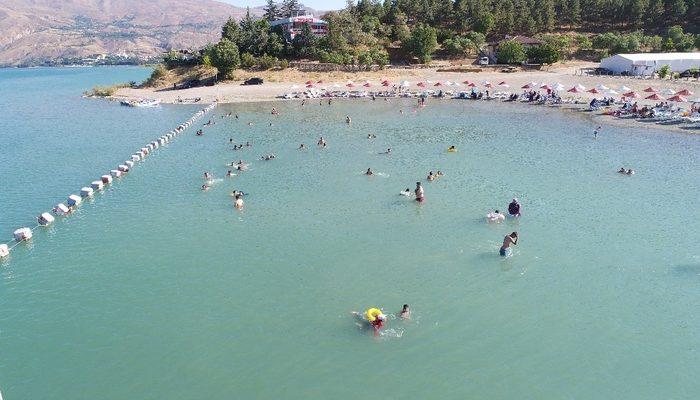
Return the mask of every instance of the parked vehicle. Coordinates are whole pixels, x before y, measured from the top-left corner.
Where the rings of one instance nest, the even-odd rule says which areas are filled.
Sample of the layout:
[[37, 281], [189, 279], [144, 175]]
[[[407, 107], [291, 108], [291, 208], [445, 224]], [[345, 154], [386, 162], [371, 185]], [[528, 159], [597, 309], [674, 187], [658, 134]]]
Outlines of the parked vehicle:
[[481, 57], [479, 60], [479, 65], [489, 65], [489, 58], [487, 57]]
[[244, 81], [243, 85], [259, 85], [263, 84], [263, 79], [259, 77], [254, 77]]

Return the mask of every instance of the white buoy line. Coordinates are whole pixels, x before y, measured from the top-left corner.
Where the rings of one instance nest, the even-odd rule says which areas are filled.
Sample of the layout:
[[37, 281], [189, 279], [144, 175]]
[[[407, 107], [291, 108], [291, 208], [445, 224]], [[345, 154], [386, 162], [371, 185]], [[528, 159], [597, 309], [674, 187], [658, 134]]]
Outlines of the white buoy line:
[[22, 242], [32, 239], [34, 230], [39, 227], [51, 225], [55, 220], [54, 216], [67, 216], [82, 203], [83, 199], [92, 198], [96, 192], [102, 191], [106, 186], [113, 183], [114, 178], [119, 178], [127, 174], [136, 163], [143, 160], [151, 153], [169, 142], [182, 133], [196, 121], [216, 107], [218, 103], [213, 103], [199, 111], [182, 124], [136, 151], [129, 159], [118, 165], [116, 169], [112, 169], [109, 174], [102, 175], [100, 179], [91, 182], [90, 186], [81, 187], [79, 195], [75, 194], [69, 195], [65, 203], [59, 203], [52, 209], [52, 213], [48, 212], [41, 213], [37, 218], [37, 225], [33, 227], [24, 227], [16, 229], [13, 233], [13, 242], [9, 242], [4, 244], [0, 244], [0, 258], [9, 256], [11, 250]]

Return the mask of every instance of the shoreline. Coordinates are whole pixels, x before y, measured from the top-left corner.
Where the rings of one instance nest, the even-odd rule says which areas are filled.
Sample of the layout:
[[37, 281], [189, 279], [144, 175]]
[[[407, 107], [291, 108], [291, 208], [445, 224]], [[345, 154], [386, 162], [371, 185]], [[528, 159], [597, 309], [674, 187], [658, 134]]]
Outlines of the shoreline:
[[[280, 71], [267, 71], [239, 76], [242, 80], [261, 75], [266, 82], [261, 85], [241, 85], [242, 81], [229, 81], [215, 85], [174, 90], [167, 88], [122, 88], [107, 98], [113, 101], [151, 99], [159, 99], [162, 104], [187, 105], [212, 103], [227, 104], [290, 101], [301, 100], [281, 98], [288, 93], [306, 91], [305, 82], [312, 81], [316, 90], [386, 92], [393, 88], [381, 86], [380, 81], [388, 80], [394, 85], [404, 81], [410, 82], [409, 90], [439, 90], [457, 92], [472, 89], [461, 83], [467, 80], [475, 83], [478, 90], [485, 90], [483, 84], [486, 80], [493, 85], [492, 92], [506, 92], [519, 94], [523, 92], [522, 86], [533, 82], [550, 85], [561, 84], [567, 89], [577, 85], [583, 85], [587, 91], [599, 85], [617, 89], [624, 86], [643, 96], [635, 100], [640, 105], [655, 105], [658, 101], [643, 99], [650, 94], [643, 91], [650, 86], [657, 90], [670, 89], [677, 91], [688, 89], [695, 93], [691, 98], [700, 97], [700, 80], [683, 80], [675, 81], [602, 76], [588, 76], [574, 75], [582, 67], [590, 67], [591, 63], [574, 62], [558, 65], [547, 70], [504, 73], [495, 71], [475, 72], [438, 72], [436, 68], [431, 69], [370, 71], [350, 73], [341, 72], [307, 73], [292, 69]], [[635, 128], [645, 123], [632, 119], [622, 119], [610, 116], [606, 118], [601, 110], [586, 113], [596, 124], [609, 124]], [[591, 99], [604, 97], [604, 93], [568, 93], [564, 91], [561, 95], [564, 99], [577, 98], [586, 104], [564, 104], [565, 107], [548, 107], [562, 109], [566, 108], [587, 109]], [[700, 133], [700, 128], [693, 123], [688, 127], [653, 123], [654, 128], [691, 134]], [[459, 82], [461, 86], [433, 86], [436, 82]], [[689, 108], [690, 103], [673, 103], [674, 106]], [[355, 88], [345, 88], [349, 81], [354, 82]], [[510, 87], [500, 87], [496, 85], [505, 81]], [[415, 85], [423, 81], [427, 86], [420, 88]], [[364, 82], [369, 82], [371, 87], [363, 87]], [[498, 99], [490, 101], [502, 102]], [[619, 99], [620, 95], [613, 95]]]

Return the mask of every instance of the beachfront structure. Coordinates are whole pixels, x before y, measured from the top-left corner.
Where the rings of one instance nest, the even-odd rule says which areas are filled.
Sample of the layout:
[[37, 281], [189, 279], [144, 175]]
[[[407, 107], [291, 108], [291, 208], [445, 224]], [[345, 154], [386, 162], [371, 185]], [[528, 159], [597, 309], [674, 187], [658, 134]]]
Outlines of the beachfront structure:
[[616, 74], [643, 75], [652, 75], [664, 65], [668, 65], [672, 72], [683, 72], [694, 67], [700, 68], [700, 52], [692, 53], [648, 53], [626, 54], [619, 54], [602, 59], [599, 66]]
[[513, 41], [520, 43], [523, 47], [523, 48], [527, 50], [527, 48], [539, 46], [544, 43], [540, 40], [521, 35], [512, 36], [510, 35], [506, 35], [501, 38], [493, 41], [488, 42], [484, 53], [489, 59], [491, 63], [498, 63], [498, 54], [500, 45], [506, 42]]
[[314, 35], [319, 36], [326, 36], [328, 33], [328, 23], [322, 19], [316, 18], [311, 14], [306, 14], [305, 10], [298, 10], [291, 13], [290, 17], [284, 18], [271, 22], [271, 26], [273, 29], [279, 26], [281, 27], [288, 40], [293, 40], [295, 36], [301, 32], [305, 24], [309, 24]]

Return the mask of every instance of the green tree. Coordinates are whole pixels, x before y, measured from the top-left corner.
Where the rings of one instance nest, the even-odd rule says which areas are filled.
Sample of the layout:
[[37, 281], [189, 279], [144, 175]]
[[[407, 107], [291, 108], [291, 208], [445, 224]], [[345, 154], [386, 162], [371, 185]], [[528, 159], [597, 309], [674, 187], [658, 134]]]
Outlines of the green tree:
[[249, 69], [253, 68], [256, 64], [256, 61], [254, 56], [249, 53], [242, 53], [240, 59], [240, 63], [241, 67], [245, 69]]
[[285, 0], [282, 2], [281, 13], [283, 17], [290, 17], [292, 14], [292, 12], [298, 10], [300, 7], [301, 9], [300, 4], [298, 0]]
[[649, 4], [646, 11], [646, 22], [648, 26], [653, 27], [658, 26], [663, 23], [665, 12], [664, 0], [650, 0]]
[[659, 67], [658, 73], [659, 77], [663, 79], [669, 76], [670, 76], [670, 74], [671, 70], [669, 65], [663, 65], [660, 69]]
[[550, 65], [555, 63], [559, 61], [561, 56], [559, 49], [555, 45], [551, 44], [545, 44], [540, 46], [535, 46], [528, 48], [527, 52], [527, 57], [536, 63]]
[[675, 22], [679, 23], [683, 22], [683, 20], [688, 10], [687, 4], [686, 4], [685, 0], [671, 0], [668, 5], [668, 12], [671, 19]]
[[240, 65], [240, 59], [238, 47], [231, 41], [229, 39], [223, 38], [218, 44], [213, 47], [210, 56], [212, 64], [224, 78], [229, 77], [232, 72]]
[[409, 54], [419, 59], [420, 63], [429, 63], [431, 60], [431, 56], [437, 47], [437, 37], [436, 30], [430, 26], [425, 24], [418, 24], [413, 30], [410, 37], [402, 45], [403, 49]]
[[310, 57], [312, 56], [318, 41], [311, 28], [310, 24], [306, 23], [303, 27], [301, 32], [294, 37], [292, 44], [296, 57]]
[[224, 25], [222, 29], [222, 38], [228, 39], [230, 41], [237, 44], [240, 40], [240, 28], [238, 23], [233, 18], [229, 17], [227, 21]]
[[265, 13], [262, 17], [271, 22], [280, 18], [281, 12], [280, 8], [274, 0], [267, 0], [267, 4], [264, 8]]
[[570, 0], [569, 7], [569, 21], [571, 25], [579, 25], [581, 22], [581, 5], [580, 0]]
[[474, 25], [474, 30], [485, 35], [487, 35], [492, 30], [495, 25], [495, 19], [492, 13], [484, 13], [476, 18]]
[[514, 63], [520, 63], [526, 61], [527, 56], [523, 47], [521, 43], [513, 40], [509, 40], [501, 44], [498, 49], [498, 59], [499, 63], [509, 64]]

